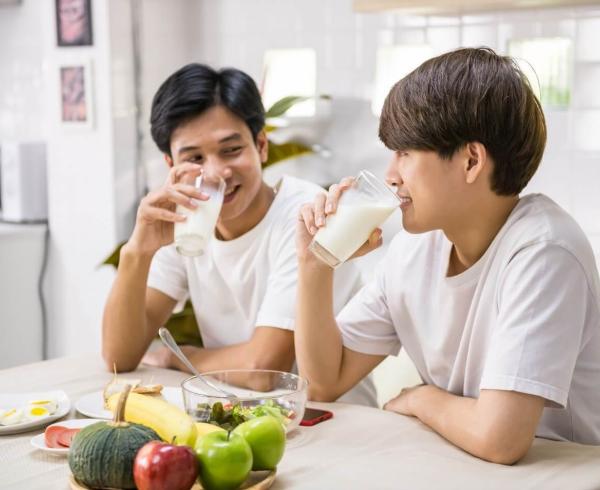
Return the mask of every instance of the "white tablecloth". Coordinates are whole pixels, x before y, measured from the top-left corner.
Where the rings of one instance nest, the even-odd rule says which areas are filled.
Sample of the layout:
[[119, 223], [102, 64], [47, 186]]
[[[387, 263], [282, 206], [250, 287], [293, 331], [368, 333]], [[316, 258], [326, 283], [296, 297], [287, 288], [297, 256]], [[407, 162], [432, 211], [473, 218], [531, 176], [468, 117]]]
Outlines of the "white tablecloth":
[[[526, 457], [516, 465], [510, 467], [487, 463], [471, 456], [450, 444], [416, 420], [376, 409], [342, 404], [310, 404], [334, 411], [334, 418], [313, 427], [300, 428], [290, 439], [284, 458], [280, 464], [273, 489], [302, 489], [321, 490], [350, 488], [355, 489], [567, 489], [600, 489], [600, 447], [595, 447], [537, 439]], [[99, 358], [90, 356], [78, 358], [63, 358], [0, 371], [0, 392], [11, 392], [60, 389], [65, 391], [74, 403], [81, 395], [101, 389], [110, 378]], [[66, 490], [69, 471], [65, 458], [52, 456], [35, 449], [30, 444], [30, 439], [43, 431], [38, 430], [24, 434], [0, 436], [0, 488], [20, 490]], [[135, 376], [175, 387], [186, 375], [180, 372], [142, 367]], [[69, 417], [76, 417], [73, 409]]]

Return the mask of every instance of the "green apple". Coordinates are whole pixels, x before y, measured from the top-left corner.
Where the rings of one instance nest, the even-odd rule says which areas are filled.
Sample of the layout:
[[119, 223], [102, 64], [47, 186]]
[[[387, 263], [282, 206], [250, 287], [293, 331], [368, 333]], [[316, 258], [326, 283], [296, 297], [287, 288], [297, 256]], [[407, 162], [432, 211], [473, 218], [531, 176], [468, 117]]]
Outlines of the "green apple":
[[252, 470], [273, 470], [282, 458], [284, 453], [286, 438], [285, 430], [281, 422], [274, 417], [269, 415], [255, 418], [245, 422], [239, 425], [234, 429], [233, 433], [241, 435], [247, 442], [252, 450], [253, 458]]
[[206, 434], [197, 440], [195, 448], [196, 455], [199, 462], [199, 474], [202, 485], [207, 490], [229, 490], [237, 488], [246, 480], [251, 470], [253, 460], [251, 448], [244, 438], [240, 435], [224, 431], [218, 431]]

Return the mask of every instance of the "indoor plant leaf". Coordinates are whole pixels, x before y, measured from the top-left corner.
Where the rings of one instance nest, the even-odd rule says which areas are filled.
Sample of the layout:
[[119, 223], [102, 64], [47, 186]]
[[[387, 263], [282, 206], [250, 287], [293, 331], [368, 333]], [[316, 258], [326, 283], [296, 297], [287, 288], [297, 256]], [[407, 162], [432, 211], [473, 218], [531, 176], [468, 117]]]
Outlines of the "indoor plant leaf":
[[332, 98], [328, 95], [320, 95], [316, 96], [288, 96], [284, 97], [277, 101], [266, 111], [265, 116], [267, 118], [274, 118], [279, 117], [285, 114], [290, 108], [299, 103], [314, 98], [328, 99]]
[[289, 142], [280, 144], [276, 144], [271, 141], [269, 141], [267, 160], [263, 164], [263, 168], [267, 167], [283, 160], [300, 156], [301, 155], [312, 153], [312, 149], [307, 146], [300, 143]]

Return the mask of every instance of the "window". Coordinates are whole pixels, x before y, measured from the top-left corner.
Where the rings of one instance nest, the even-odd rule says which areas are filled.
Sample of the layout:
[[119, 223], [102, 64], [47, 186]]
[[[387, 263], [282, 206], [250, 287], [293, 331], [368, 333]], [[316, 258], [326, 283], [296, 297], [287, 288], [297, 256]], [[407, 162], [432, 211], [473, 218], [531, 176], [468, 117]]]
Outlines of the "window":
[[544, 105], [559, 107], [568, 107], [571, 99], [571, 79], [572, 45], [571, 38], [540, 38], [517, 40], [510, 40], [508, 49], [509, 55], [515, 58], [520, 67], [527, 76], [534, 91]]
[[[288, 49], [284, 50], [269, 50], [264, 53], [264, 75], [263, 102], [266, 109], [283, 97], [292, 95], [313, 96], [316, 92], [316, 55], [314, 49]], [[291, 117], [307, 117], [315, 115], [315, 100], [311, 99], [293, 106], [285, 115]]]
[[425, 61], [433, 56], [434, 52], [432, 47], [425, 44], [419, 45], [400, 45], [380, 47], [377, 52], [375, 80], [375, 87], [372, 105], [372, 110], [375, 115], [379, 117], [383, 104], [388, 93], [394, 84], [412, 71]]

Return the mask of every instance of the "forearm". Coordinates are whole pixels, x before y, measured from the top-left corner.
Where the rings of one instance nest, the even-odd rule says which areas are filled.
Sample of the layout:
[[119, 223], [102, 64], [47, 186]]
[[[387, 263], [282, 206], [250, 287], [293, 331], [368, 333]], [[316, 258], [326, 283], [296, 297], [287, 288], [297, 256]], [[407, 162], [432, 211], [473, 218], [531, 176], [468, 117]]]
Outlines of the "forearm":
[[[188, 346], [183, 346], [182, 349], [194, 365], [198, 371], [203, 372], [230, 369], [267, 369], [285, 371], [290, 371], [293, 365], [294, 359], [293, 351], [289, 353], [267, 352], [267, 349], [255, 349], [250, 342], [245, 342], [224, 347], [211, 349]], [[184, 371], [189, 372], [185, 365], [174, 356], [172, 356], [172, 367]]]
[[[410, 402], [411, 408], [415, 416], [442, 436], [460, 448], [480, 458], [497, 463], [511, 464], [519, 460], [527, 451], [531, 445], [537, 423], [532, 423], [531, 417], [539, 417], [539, 414], [533, 416], [527, 408], [515, 415], [514, 410], [502, 407], [502, 402], [487, 403], [486, 400], [469, 398], [455, 395], [433, 386], [423, 386], [418, 388]], [[517, 397], [521, 394], [512, 393]]]
[[148, 273], [152, 256], [145, 254], [138, 254], [125, 244], [121, 250], [118, 271], [104, 310], [102, 336], [102, 353], [108, 368], [113, 369], [113, 363], [118, 371], [128, 371], [136, 368], [153, 337], [153, 333], [148, 332], [145, 299]]
[[333, 308], [333, 270], [316, 262], [317, 259], [306, 258], [299, 262], [295, 342], [296, 356], [300, 374], [309, 381], [309, 398], [319, 400], [335, 399], [340, 394], [336, 393], [341, 370], [343, 347], [340, 333], [336, 323]]

